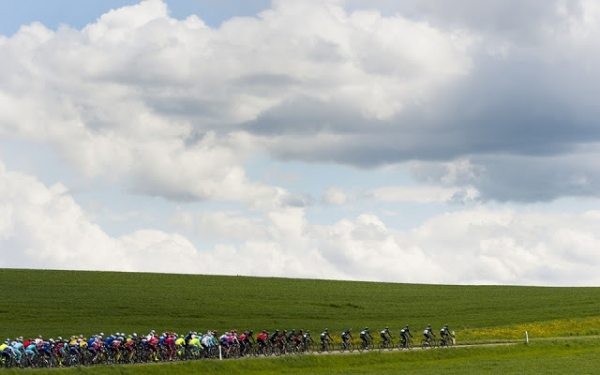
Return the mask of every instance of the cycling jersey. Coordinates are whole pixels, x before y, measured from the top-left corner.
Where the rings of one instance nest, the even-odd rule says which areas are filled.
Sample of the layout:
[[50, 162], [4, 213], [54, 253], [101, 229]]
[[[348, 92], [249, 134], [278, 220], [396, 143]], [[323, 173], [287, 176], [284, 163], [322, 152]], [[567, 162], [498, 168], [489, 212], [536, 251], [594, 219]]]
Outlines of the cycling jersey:
[[205, 335], [202, 339], [201, 341], [202, 343], [205, 347], [209, 347], [214, 345], [213, 340], [213, 336], [209, 335]]
[[256, 338], [258, 342], [259, 341], [266, 341], [268, 337], [268, 334], [263, 332], [262, 332], [258, 334]]

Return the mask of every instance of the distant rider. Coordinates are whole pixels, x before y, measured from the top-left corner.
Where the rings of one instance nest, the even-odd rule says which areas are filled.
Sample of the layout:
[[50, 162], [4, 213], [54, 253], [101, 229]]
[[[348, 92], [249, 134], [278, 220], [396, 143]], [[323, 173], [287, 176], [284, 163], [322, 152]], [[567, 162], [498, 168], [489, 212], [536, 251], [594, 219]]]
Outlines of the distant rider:
[[380, 331], [380, 336], [382, 341], [382, 345], [383, 347], [387, 347], [390, 343], [392, 336], [391, 338], [391, 334], [389, 330], [389, 327], [384, 327], [386, 328]]
[[408, 325], [407, 325], [400, 330], [400, 335], [402, 346], [402, 347], [407, 348], [410, 341], [409, 340], [413, 337], [411, 333]]
[[332, 339], [328, 331], [328, 328], [325, 328], [323, 332], [320, 334], [321, 346], [322, 350], [325, 350], [330, 342], [332, 341]]
[[435, 335], [431, 326], [432, 325], [428, 325], [423, 332], [424, 337], [426, 342], [428, 343], [432, 342], [431, 341], [435, 336]]
[[369, 329], [370, 328], [366, 327], [360, 332], [360, 337], [362, 341], [362, 344], [363, 348], [368, 348], [370, 343], [371, 341], [372, 343], [372, 337], [369, 331]]
[[344, 349], [348, 349], [349, 348], [349, 344], [350, 342], [353, 338], [350, 332], [350, 329], [347, 329], [341, 333], [342, 344]]
[[440, 330], [440, 337], [443, 343], [446, 345], [449, 343], [452, 338], [452, 335], [449, 329], [448, 325], [444, 325]]

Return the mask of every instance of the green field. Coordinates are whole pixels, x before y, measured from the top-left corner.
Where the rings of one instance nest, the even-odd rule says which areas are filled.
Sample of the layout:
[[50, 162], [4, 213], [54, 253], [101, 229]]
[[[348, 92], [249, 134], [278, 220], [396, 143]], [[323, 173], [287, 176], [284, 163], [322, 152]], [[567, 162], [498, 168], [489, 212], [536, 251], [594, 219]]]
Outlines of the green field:
[[600, 367], [600, 338], [578, 338], [567, 341], [559, 340], [536, 342], [529, 345], [521, 344], [507, 346], [487, 347], [459, 348], [404, 352], [393, 352], [341, 355], [310, 355], [223, 361], [209, 360], [166, 364], [103, 366], [67, 369], [35, 370], [0, 370], [0, 373], [13, 374], [31, 373], [36, 375], [47, 374], [92, 374], [96, 375], [117, 373], [126, 375], [183, 374], [197, 373], [206, 374], [235, 374], [278, 375], [283, 373], [291, 375], [364, 374], [392, 375], [399, 374], [459, 374], [463, 375], [498, 374], [579, 374], [597, 374]]
[[[41, 334], [46, 337], [119, 331], [145, 333], [152, 329], [182, 332], [232, 329], [306, 329], [317, 332], [327, 327], [335, 333], [350, 326], [355, 332], [367, 325], [374, 331], [389, 326], [396, 337], [401, 326], [409, 324], [417, 334], [427, 323], [437, 327], [447, 323], [456, 332], [459, 343], [522, 340], [526, 329], [532, 339], [544, 337], [578, 337], [600, 335], [600, 288], [555, 288], [488, 286], [450, 286], [265, 278], [89, 272], [14, 270], [1, 269], [0, 281], [4, 287], [0, 305], [0, 337], [31, 336]], [[580, 358], [600, 369], [599, 341], [593, 337], [566, 341], [535, 341], [529, 346], [520, 345], [508, 347], [456, 349], [426, 353], [406, 353], [294, 358], [263, 360], [176, 364], [171, 368], [187, 371], [219, 369], [231, 373], [264, 373], [281, 371], [284, 365], [286, 373], [367, 373], [376, 367], [378, 373], [395, 373], [413, 368], [422, 373], [433, 373], [435, 368], [453, 369], [457, 366], [488, 366], [492, 371], [499, 362], [504, 372], [535, 362], [535, 367], [557, 362], [571, 366]], [[160, 373], [163, 365], [118, 368], [123, 373]], [[93, 368], [78, 372], [102, 373], [111, 369]], [[535, 359], [544, 357], [545, 353], [555, 353], [545, 361]], [[583, 363], [576, 373], [586, 373]], [[329, 368], [329, 372], [319, 372], [321, 367]]]

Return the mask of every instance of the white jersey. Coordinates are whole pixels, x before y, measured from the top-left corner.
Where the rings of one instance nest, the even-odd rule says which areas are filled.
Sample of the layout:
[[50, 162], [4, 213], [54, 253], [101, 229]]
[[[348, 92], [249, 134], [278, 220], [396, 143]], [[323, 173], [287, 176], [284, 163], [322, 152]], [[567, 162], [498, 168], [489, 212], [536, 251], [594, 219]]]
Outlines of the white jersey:
[[204, 346], [208, 347], [212, 345], [213, 344], [212, 340], [212, 336], [210, 335], [206, 335], [202, 337], [201, 341]]

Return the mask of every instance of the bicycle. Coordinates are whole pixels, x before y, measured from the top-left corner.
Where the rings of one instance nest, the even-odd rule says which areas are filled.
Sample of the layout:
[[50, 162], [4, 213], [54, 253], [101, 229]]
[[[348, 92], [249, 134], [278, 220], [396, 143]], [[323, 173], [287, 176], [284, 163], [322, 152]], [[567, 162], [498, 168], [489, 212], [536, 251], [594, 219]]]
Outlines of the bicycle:
[[412, 349], [413, 345], [412, 338], [410, 337], [401, 337], [400, 341], [398, 343], [398, 349], [402, 350], [405, 349], [409, 350]]
[[353, 352], [354, 350], [354, 345], [351, 339], [346, 341], [342, 341], [340, 344], [340, 352], [349, 351], [349, 352]]
[[374, 348], [373, 339], [371, 338], [361, 338], [362, 341], [358, 347], [359, 352], [368, 351], [372, 351]]
[[429, 348], [436, 348], [438, 345], [437, 341], [435, 337], [436, 336], [430, 336], [426, 338], [423, 338], [421, 342], [421, 347], [422, 349]]
[[334, 345], [331, 341], [327, 340], [323, 341], [322, 341], [318, 348], [318, 352], [320, 353], [333, 351], [332, 350], [334, 349]]
[[313, 353], [317, 351], [317, 345], [314, 341], [311, 336], [308, 336], [304, 338], [303, 343], [304, 351], [307, 352]]
[[21, 367], [19, 361], [18, 363], [14, 355], [6, 353], [1, 353], [0, 360], [0, 367], [10, 368], [15, 367]]
[[454, 345], [455, 341], [455, 337], [453, 331], [451, 334], [447, 335], [441, 336], [439, 344], [440, 347], [450, 347]]
[[382, 340], [379, 345], [378, 349], [380, 350], [378, 351], [388, 350], [390, 351], [394, 349], [395, 347], [392, 336], [390, 338], [386, 340]]

